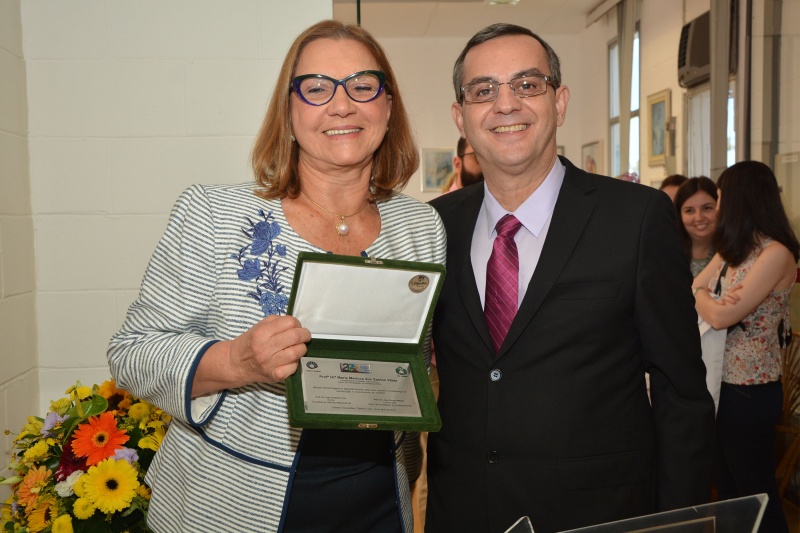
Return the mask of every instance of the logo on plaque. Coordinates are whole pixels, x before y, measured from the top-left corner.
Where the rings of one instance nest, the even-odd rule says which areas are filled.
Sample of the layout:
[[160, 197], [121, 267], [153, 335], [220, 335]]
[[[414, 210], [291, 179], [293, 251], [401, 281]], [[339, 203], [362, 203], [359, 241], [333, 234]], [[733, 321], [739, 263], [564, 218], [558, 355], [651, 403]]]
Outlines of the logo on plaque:
[[430, 283], [428, 276], [424, 275], [416, 275], [409, 281], [408, 285], [411, 291], [415, 293], [419, 293], [424, 291], [428, 287]]

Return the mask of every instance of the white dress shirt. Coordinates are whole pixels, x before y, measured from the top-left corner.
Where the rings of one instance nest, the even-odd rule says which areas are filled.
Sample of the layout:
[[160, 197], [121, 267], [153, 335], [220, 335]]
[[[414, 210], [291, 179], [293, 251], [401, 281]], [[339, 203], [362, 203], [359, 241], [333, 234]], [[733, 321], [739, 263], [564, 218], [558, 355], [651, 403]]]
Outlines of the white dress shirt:
[[[512, 213], [523, 225], [515, 236], [519, 258], [518, 307], [522, 301], [539, 259], [548, 231], [555, 205], [565, 174], [565, 168], [558, 158], [556, 163], [539, 187]], [[471, 245], [471, 259], [476, 283], [481, 299], [481, 304], [485, 305], [486, 269], [497, 233], [495, 227], [498, 221], [508, 213], [493, 196], [484, 181], [484, 200], [478, 215]]]

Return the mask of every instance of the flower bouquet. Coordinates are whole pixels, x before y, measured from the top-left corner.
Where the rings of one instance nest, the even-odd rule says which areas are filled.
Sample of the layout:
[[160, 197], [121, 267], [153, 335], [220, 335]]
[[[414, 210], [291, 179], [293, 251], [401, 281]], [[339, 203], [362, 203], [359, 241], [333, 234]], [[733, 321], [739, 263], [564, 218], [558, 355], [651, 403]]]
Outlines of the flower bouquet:
[[151, 404], [117, 388], [113, 381], [106, 381], [101, 386], [86, 387], [78, 383], [66, 391], [67, 397], [51, 402], [50, 411], [44, 419], [32, 416], [14, 441], [17, 451], [8, 468], [17, 475], [5, 479], [0, 476], [0, 483], [13, 486], [11, 496], [2, 506], [0, 518], [0, 532], [48, 532], [57, 533], [120, 532], [136, 533], [149, 531], [145, 525], [150, 493], [144, 482], [144, 475], [166, 432], [171, 417]]

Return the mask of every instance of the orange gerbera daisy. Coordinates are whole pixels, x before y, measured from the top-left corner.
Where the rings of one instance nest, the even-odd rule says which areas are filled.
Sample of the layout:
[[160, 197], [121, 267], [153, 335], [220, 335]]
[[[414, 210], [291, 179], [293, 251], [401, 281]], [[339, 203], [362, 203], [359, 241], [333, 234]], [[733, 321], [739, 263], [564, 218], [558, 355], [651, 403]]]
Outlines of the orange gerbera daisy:
[[122, 448], [122, 444], [129, 440], [129, 436], [123, 431], [118, 429], [116, 420], [113, 413], [105, 412], [97, 416], [89, 418], [87, 423], [82, 424], [75, 430], [72, 448], [76, 456], [85, 457], [87, 465], [91, 466], [99, 463], [106, 458], [114, 456], [116, 450]]
[[44, 466], [35, 467], [30, 469], [23, 479], [17, 491], [17, 499], [19, 504], [29, 509], [36, 506], [40, 491], [46, 484], [51, 472]]

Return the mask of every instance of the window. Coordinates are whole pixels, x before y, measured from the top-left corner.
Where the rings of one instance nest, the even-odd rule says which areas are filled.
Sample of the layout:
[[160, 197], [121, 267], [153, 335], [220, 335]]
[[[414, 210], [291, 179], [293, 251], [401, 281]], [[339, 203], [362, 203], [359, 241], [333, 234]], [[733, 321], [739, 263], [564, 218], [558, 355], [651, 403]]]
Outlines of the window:
[[[688, 101], [687, 112], [687, 164], [688, 176], [711, 176], [710, 146], [711, 130], [710, 122], [711, 106], [711, 95], [709, 86], [706, 84], [698, 89], [690, 92], [687, 97]], [[736, 163], [735, 105], [735, 78], [729, 80], [727, 101], [726, 148], [726, 166]]]
[[711, 175], [710, 170], [710, 88], [706, 85], [700, 90], [688, 93], [688, 121], [687, 142], [688, 176], [693, 177]]
[[624, 173], [635, 173], [638, 177], [640, 170], [640, 118], [640, 41], [638, 28], [634, 33], [632, 47], [631, 82], [628, 151], [627, 158], [623, 158], [621, 153], [620, 124], [620, 85], [619, 44], [616, 40], [609, 47], [609, 127], [610, 149], [610, 171], [612, 176], [618, 176]]
[[612, 176], [617, 176], [621, 174], [620, 169], [620, 138], [619, 115], [619, 82], [620, 78], [619, 63], [619, 44], [615, 41], [609, 47], [609, 102], [610, 154], [610, 172]]
[[639, 133], [640, 129], [639, 125], [640, 101], [640, 54], [639, 49], [640, 43], [639, 32], [637, 28], [634, 34], [633, 42], [631, 88], [631, 109], [629, 136], [629, 151], [628, 172], [640, 175], [640, 137]]

